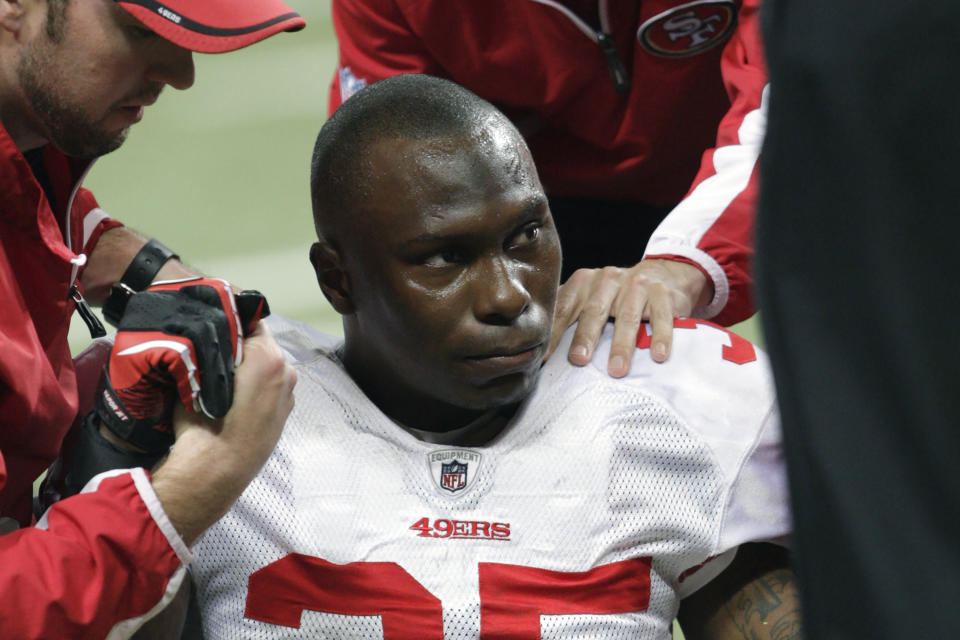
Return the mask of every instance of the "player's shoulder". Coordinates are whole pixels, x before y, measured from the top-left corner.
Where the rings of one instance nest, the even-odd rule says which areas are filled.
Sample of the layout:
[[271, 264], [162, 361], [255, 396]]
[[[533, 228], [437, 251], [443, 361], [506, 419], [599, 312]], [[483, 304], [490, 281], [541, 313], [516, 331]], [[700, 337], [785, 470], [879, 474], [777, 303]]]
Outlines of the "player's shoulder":
[[663, 363], [653, 362], [650, 353], [650, 326], [645, 324], [641, 326], [629, 374], [625, 378], [615, 379], [606, 374], [613, 334], [613, 325], [609, 323], [604, 330], [591, 363], [584, 367], [575, 367], [567, 362], [565, 356], [572, 338], [572, 329], [565, 336], [547, 366], [553, 368], [555, 379], [562, 378], [578, 387], [588, 384], [601, 386], [609, 392], [628, 390], [669, 408], [693, 429], [703, 434], [724, 431], [723, 422], [749, 439], [750, 425], [760, 428], [775, 407], [775, 393], [767, 356], [760, 348], [744, 338], [721, 327], [702, 320], [678, 319], [673, 334], [673, 343], [669, 359]]
[[[637, 336], [636, 347], [627, 379], [645, 382], [661, 381], [665, 384], [688, 384], [701, 379], [710, 387], [767, 386], [772, 382], [768, 358], [761, 348], [736, 333], [705, 320], [678, 317], [674, 322], [673, 341], [670, 358], [664, 363], [654, 362], [650, 354], [651, 329], [647, 322], [641, 325]], [[589, 367], [605, 374], [612, 343], [614, 328], [612, 323], [605, 327]]]
[[325, 334], [305, 323], [274, 314], [265, 319], [274, 338], [285, 353], [289, 361], [295, 364], [306, 364], [319, 361], [330, 360], [343, 342], [341, 338]]

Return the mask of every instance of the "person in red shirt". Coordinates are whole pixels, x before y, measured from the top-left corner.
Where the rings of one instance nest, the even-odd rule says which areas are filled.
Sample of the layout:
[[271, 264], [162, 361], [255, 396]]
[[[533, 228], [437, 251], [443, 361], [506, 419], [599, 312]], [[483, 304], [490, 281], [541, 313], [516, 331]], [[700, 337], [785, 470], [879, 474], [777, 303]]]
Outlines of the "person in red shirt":
[[[614, 375], [625, 375], [641, 318], [653, 320], [652, 356], [661, 361], [668, 357], [673, 316], [693, 314], [725, 325], [741, 321], [753, 314], [750, 271], [752, 219], [757, 186], [755, 169], [764, 127], [766, 75], [758, 26], [758, 0], [664, 0], [618, 3], [607, 0], [333, 0], [333, 20], [339, 43], [339, 65], [329, 94], [331, 111], [358, 89], [374, 81], [401, 73], [425, 73], [451, 79], [497, 105], [519, 127], [533, 152], [564, 247], [564, 285], [560, 296], [555, 338], [580, 315], [580, 324], [569, 355], [576, 364], [588, 363], [601, 330], [610, 315], [617, 316], [616, 336], [607, 369]], [[577, 272], [579, 267], [608, 267]]]
[[221, 52], [245, 46], [277, 32], [302, 28], [304, 20], [279, 0], [254, 2], [103, 0], [1, 0], [0, 5], [0, 376], [0, 626], [4, 638], [120, 638], [133, 631], [177, 590], [190, 558], [189, 544], [225, 511], [269, 455], [292, 404], [293, 375], [265, 327], [257, 327], [243, 343], [244, 362], [237, 368], [233, 408], [213, 429], [195, 414], [184, 414], [174, 422], [177, 439], [165, 462], [152, 475], [139, 468], [100, 478], [85, 494], [57, 503], [33, 527], [32, 484], [54, 459], [79, 407], [76, 377], [66, 338], [74, 307], [95, 327], [86, 302], [102, 303], [131, 264], [160, 280], [195, 275], [167, 253], [151, 254], [153, 244], [109, 217], [80, 184], [94, 158], [116, 149], [166, 85], [186, 90], [194, 81], [192, 51]]

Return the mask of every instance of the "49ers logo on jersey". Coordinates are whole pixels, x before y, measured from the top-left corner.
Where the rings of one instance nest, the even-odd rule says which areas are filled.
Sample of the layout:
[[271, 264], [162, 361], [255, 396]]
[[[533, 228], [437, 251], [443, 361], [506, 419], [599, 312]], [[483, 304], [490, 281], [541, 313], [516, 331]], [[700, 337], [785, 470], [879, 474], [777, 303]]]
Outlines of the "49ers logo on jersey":
[[645, 21], [638, 30], [637, 37], [642, 46], [651, 53], [665, 57], [687, 57], [703, 52], [726, 40], [736, 24], [736, 8], [734, 2], [727, 0], [698, 0], [665, 11]]
[[435, 519], [431, 522], [427, 516], [416, 521], [409, 529], [419, 531], [418, 537], [499, 540], [510, 540], [510, 524], [499, 522], [451, 520], [443, 518]]
[[478, 453], [464, 449], [447, 449], [428, 453], [427, 458], [431, 475], [438, 487], [447, 492], [455, 494], [465, 491], [473, 482], [478, 472], [482, 456]]

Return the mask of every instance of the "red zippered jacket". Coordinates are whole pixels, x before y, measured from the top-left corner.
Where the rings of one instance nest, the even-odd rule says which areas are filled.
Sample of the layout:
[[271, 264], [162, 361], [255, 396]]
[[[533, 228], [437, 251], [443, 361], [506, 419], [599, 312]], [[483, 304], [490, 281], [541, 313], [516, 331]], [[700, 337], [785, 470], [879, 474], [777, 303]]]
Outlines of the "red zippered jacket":
[[42, 155], [55, 202], [51, 204], [27, 162], [5, 130], [0, 125], [0, 518], [3, 531], [15, 520], [22, 528], [0, 536], [0, 636], [7, 638], [103, 638], [113, 631], [135, 627], [143, 615], [177, 589], [191, 555], [164, 513], [143, 469], [117, 472], [83, 494], [56, 503], [35, 527], [31, 525], [32, 483], [54, 460], [78, 410], [77, 381], [67, 339], [73, 303], [68, 294], [102, 232], [119, 224], [101, 211], [91, 193], [78, 186], [91, 162], [69, 158], [48, 145]]
[[[749, 277], [754, 206], [757, 192], [755, 169], [766, 118], [761, 104], [767, 82], [757, 21], [759, 0], [633, 1], [569, 0], [333, 0], [333, 20], [339, 43], [339, 66], [330, 92], [330, 111], [367, 83], [402, 73], [424, 73], [449, 78], [494, 103], [515, 122], [528, 140], [547, 194], [637, 201], [656, 206], [672, 205], [687, 196], [650, 239], [646, 256], [674, 256], [697, 265], [713, 280], [716, 293], [711, 304], [697, 313], [726, 324], [741, 320], [753, 313]], [[580, 17], [596, 15], [595, 27]]]

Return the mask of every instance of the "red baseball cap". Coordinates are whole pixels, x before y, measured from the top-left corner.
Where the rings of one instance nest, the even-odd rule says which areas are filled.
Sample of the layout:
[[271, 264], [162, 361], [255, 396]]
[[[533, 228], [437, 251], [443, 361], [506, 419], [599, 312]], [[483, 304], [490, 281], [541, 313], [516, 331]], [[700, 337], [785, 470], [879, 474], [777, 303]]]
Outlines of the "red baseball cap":
[[305, 27], [305, 22], [301, 16], [280, 0], [117, 0], [118, 5], [162, 37], [179, 46], [196, 52], [213, 53], [227, 52], [247, 46], [281, 31], [295, 31]]

